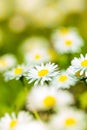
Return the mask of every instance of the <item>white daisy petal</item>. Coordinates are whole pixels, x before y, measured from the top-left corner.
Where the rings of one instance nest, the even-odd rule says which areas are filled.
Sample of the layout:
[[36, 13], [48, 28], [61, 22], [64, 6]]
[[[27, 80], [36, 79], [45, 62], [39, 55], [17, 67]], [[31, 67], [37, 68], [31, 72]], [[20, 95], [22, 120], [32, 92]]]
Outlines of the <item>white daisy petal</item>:
[[28, 66], [22, 65], [18, 65], [17, 67], [13, 68], [13, 69], [8, 71], [4, 73], [4, 76], [6, 81], [14, 79], [18, 80], [23, 76], [25, 76], [28, 70]]
[[42, 83], [42, 85], [47, 81], [51, 81], [53, 78], [54, 77], [57, 75], [58, 75], [59, 72], [57, 70], [58, 68], [56, 67], [58, 66], [53, 63], [42, 64], [44, 63], [40, 64], [42, 65], [37, 65], [31, 68], [28, 73], [26, 77], [27, 78], [29, 82], [35, 81], [35, 85], [39, 83], [39, 81], [41, 85]]
[[62, 130], [85, 130], [87, 128], [86, 125], [86, 117], [84, 112], [83, 111], [79, 111], [76, 109], [70, 108], [66, 108], [64, 109], [57, 114], [52, 117], [51, 120], [50, 125], [51, 123], [51, 128], [55, 130], [59, 130], [57, 129]]
[[52, 86], [46, 87], [48, 86], [34, 86], [30, 92], [29, 93], [27, 97], [27, 109], [33, 111], [35, 110], [36, 111], [48, 110], [53, 108], [61, 110], [64, 106], [70, 105], [74, 103], [74, 100], [72, 94], [67, 91], [63, 91], [61, 90], [57, 91], [56, 87]]
[[87, 71], [87, 54], [84, 56], [81, 54], [79, 58], [75, 58], [71, 61], [71, 65], [68, 69], [69, 73], [71, 73], [70, 70], [73, 70], [73, 74], [71, 75], [73, 75], [80, 79], [85, 78], [87, 77], [86, 73]]
[[70, 76], [68, 72], [63, 70], [64, 71], [61, 71], [59, 75], [52, 80], [51, 84], [55, 86], [57, 86], [55, 87], [59, 89], [60, 88], [69, 88], [71, 86], [75, 85], [76, 81], [76, 79], [75, 78]]
[[0, 119], [0, 130], [9, 130], [13, 129], [11, 130], [15, 129], [18, 125], [28, 124], [31, 120], [32, 122], [32, 116], [29, 115], [29, 113], [22, 111], [18, 113], [18, 115], [17, 117], [15, 113], [12, 113], [12, 115], [6, 114], [5, 115], [5, 116]]
[[76, 29], [70, 28], [63, 28], [59, 30], [57, 30], [54, 32], [52, 37], [55, 49], [59, 52], [62, 53], [72, 53], [70, 52], [74, 53], [78, 51], [80, 51], [81, 48], [83, 44], [83, 40], [82, 39], [79, 35]]

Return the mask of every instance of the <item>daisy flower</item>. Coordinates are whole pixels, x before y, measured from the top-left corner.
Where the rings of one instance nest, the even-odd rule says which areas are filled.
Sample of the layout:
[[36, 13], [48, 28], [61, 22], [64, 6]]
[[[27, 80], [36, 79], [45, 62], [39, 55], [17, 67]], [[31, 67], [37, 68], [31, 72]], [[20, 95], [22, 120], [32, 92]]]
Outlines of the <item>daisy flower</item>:
[[56, 30], [53, 35], [52, 38], [53, 36], [53, 43], [55, 44], [53, 44], [56, 50], [61, 53], [74, 53], [80, 51], [81, 48], [83, 44], [83, 40], [82, 39], [79, 35], [76, 29], [70, 28], [71, 29], [67, 28], [64, 28], [60, 30]]
[[68, 93], [70, 92], [59, 90], [57, 93], [57, 90], [53, 87], [55, 86], [48, 86], [50, 87], [45, 86], [41, 87], [42, 86], [36, 86], [38, 87], [33, 87], [31, 91], [29, 93], [27, 97], [27, 109], [31, 110], [32, 111], [39, 111], [52, 109], [56, 108], [54, 109], [60, 109], [64, 106], [66, 106], [74, 103], [74, 100], [72, 94]]
[[25, 39], [21, 46], [20, 47], [20, 51], [24, 54], [31, 52], [31, 50], [33, 50], [34, 48], [34, 50], [39, 48], [40, 49], [42, 50], [42, 48], [49, 48], [49, 43], [45, 38], [36, 36], [32, 36], [32, 37]]
[[22, 76], [26, 75], [25, 74], [28, 70], [28, 68], [26, 66], [22, 65], [18, 65], [18, 66], [14, 68], [11, 70], [7, 71], [4, 75], [6, 81], [14, 79], [19, 80]]
[[36, 64], [43, 62], [47, 62], [51, 60], [51, 57], [47, 48], [39, 47], [34, 47], [34, 48], [29, 51], [30, 52], [25, 53], [24, 58], [25, 62], [29, 64], [31, 64], [38, 63]]
[[22, 111], [18, 113], [18, 116], [15, 115], [15, 113], [12, 113], [12, 115], [7, 114], [9, 113], [5, 114], [5, 116], [0, 119], [0, 130], [14, 130], [16, 126], [20, 125], [27, 124], [32, 120], [32, 117], [26, 112]]
[[71, 65], [68, 69], [68, 72], [72, 75], [76, 76], [77, 78], [81, 78], [82, 79], [87, 77], [87, 54], [84, 56], [81, 54], [79, 58], [76, 58], [76, 57], [71, 61]]
[[35, 82], [35, 85], [38, 85], [40, 83], [42, 85], [47, 81], [48, 82], [52, 80], [53, 78], [54, 77], [58, 74], [57, 67], [58, 66], [53, 63], [42, 64], [44, 63], [40, 64], [42, 65], [35, 65], [34, 67], [30, 68], [30, 69], [26, 77], [29, 81], [29, 83]]
[[51, 84], [55, 86], [57, 87], [55, 88], [69, 88], [71, 86], [75, 85], [76, 81], [76, 79], [75, 78], [70, 76], [68, 72], [67, 74], [67, 71], [61, 71], [59, 75], [55, 78], [53, 79], [55, 80], [52, 80]]
[[35, 130], [33, 129], [40, 130], [49, 130], [47, 125], [46, 124], [39, 121], [33, 121], [28, 124], [26, 125], [20, 125], [15, 128], [15, 130], [25, 130], [23, 129], [30, 130]]
[[11, 68], [16, 65], [17, 60], [16, 59], [14, 55], [10, 54], [6, 54], [0, 57], [0, 72], [2, 72], [7, 70]]
[[72, 108], [65, 108], [65, 109], [61, 111], [57, 114], [52, 117], [51, 120], [51, 128], [56, 129], [54, 130], [59, 130], [57, 129], [62, 130], [85, 130], [87, 128], [86, 125], [87, 122], [85, 121], [87, 120], [86, 117], [85, 113], [82, 111], [77, 110]]

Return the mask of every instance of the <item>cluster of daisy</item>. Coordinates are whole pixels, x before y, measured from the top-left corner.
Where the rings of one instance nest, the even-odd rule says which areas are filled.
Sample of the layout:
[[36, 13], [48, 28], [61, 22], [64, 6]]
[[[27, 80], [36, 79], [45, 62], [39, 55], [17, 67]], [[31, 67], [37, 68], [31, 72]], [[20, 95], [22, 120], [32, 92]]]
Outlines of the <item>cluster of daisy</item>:
[[[81, 55], [79, 58], [75, 58], [71, 61], [71, 65], [66, 69], [59, 69], [63, 67], [60, 66], [61, 63], [59, 59], [62, 59], [62, 56], [71, 56], [76, 53], [80, 52], [84, 44], [84, 42], [82, 38], [79, 34], [76, 28], [70, 27], [59, 28], [55, 30], [55, 28], [65, 22], [65, 26], [69, 20], [67, 16], [69, 16], [71, 20], [72, 14], [76, 17], [77, 16], [83, 17], [83, 13], [86, 9], [86, 0], [12, 0], [14, 1], [8, 0], [0, 0], [0, 19], [1, 23], [0, 32], [0, 46], [1, 54], [6, 51], [9, 51], [10, 43], [13, 47], [14, 42], [17, 41], [17, 45], [21, 41], [22, 41], [25, 36], [29, 34], [29, 37], [23, 41], [23, 44], [19, 48], [18, 52], [19, 56], [18, 59], [12, 54], [5, 54], [0, 57], [0, 79], [4, 78], [6, 82], [5, 85], [10, 86], [7, 82], [13, 80], [14, 86], [15, 84], [14, 82], [21, 82], [22, 84], [19, 83], [20, 87], [20, 92], [18, 91], [17, 99], [11, 100], [13, 105], [14, 106], [10, 106], [11, 110], [0, 118], [0, 130], [35, 130], [33, 129], [40, 130], [87, 130], [87, 114], [85, 111], [78, 109], [76, 103], [74, 94], [70, 92], [75, 86], [79, 81], [84, 81], [87, 88], [87, 53], [86, 56]], [[8, 100], [9, 97], [3, 96], [7, 91], [4, 92], [2, 81], [0, 81], [1, 85], [0, 86], [1, 91], [0, 102], [0, 108], [3, 109], [3, 99], [1, 100], [2, 96]], [[22, 107], [17, 106], [16, 101], [20, 102], [21, 98], [23, 98], [23, 103]], [[85, 27], [85, 18], [81, 22], [81, 27]], [[6, 109], [4, 110], [0, 110], [2, 115]], [[16, 90], [13, 95], [14, 99], [15, 97]], [[10, 89], [5, 86], [5, 90]], [[11, 49], [11, 53], [14, 49], [15, 52], [15, 48]], [[36, 36], [32, 36], [32, 34], [37, 34]], [[5, 51], [3, 49], [6, 43]], [[6, 38], [11, 39], [6, 41]], [[17, 33], [19, 35], [13, 35]], [[41, 37], [42, 34], [45, 37]], [[7, 102], [8, 106], [10, 104]], [[21, 95], [21, 91], [23, 95]], [[37, 35], [40, 34], [40, 36]]]
[[[30, 85], [30, 88], [26, 87], [27, 91], [26, 96], [26, 100], [24, 108], [25, 108], [25, 111], [21, 111], [16, 113], [13, 112], [11, 115], [7, 113], [2, 117], [0, 119], [0, 130], [24, 130], [25, 128], [28, 130], [36, 128], [36, 129], [43, 130], [48, 130], [52, 129], [57, 130], [86, 130], [87, 128], [87, 114], [81, 110], [77, 109], [75, 105], [75, 103], [74, 96], [69, 92], [69, 88], [73, 86], [75, 86], [78, 81], [85, 81], [85, 84], [87, 84], [87, 54], [84, 56], [81, 54], [79, 58], [75, 58], [71, 61], [71, 65], [65, 70], [60, 70], [58, 64], [52, 62], [52, 59], [55, 55], [52, 49], [52, 48], [49, 47], [48, 42], [46, 39], [37, 37], [33, 37], [24, 41], [24, 42], [20, 50], [22, 51], [23, 58], [24, 60], [24, 64], [17, 64], [17, 60], [14, 56], [10, 54], [4, 55], [0, 57], [0, 72], [3, 74], [6, 81], [13, 80], [19, 80], [23, 83], [24, 87]], [[57, 30], [53, 33], [52, 38], [52, 47], [59, 53], [72, 53], [76, 52], [80, 50], [83, 44], [83, 40], [82, 39], [77, 32], [77, 30], [69, 28], [68, 29], [64, 28], [63, 28], [58, 31]], [[23, 81], [27, 80], [26, 85]]]
[[39, 64], [43, 62], [44, 63], [46, 63], [50, 61], [51, 62], [55, 62], [59, 58], [58, 55], [59, 53], [59, 55], [64, 54], [70, 54], [72, 55], [74, 53], [80, 52], [83, 45], [84, 45], [84, 41], [83, 40], [79, 34], [76, 28], [73, 28], [66, 27], [62, 28], [54, 30], [52, 34], [50, 39], [48, 39], [48, 40], [43, 37], [35, 36], [30, 37], [24, 40], [22, 44], [19, 49], [20, 53], [22, 57], [22, 62], [26, 63], [24, 64], [34, 65]]
[[75, 129], [80, 130], [86, 130], [87, 126], [86, 122], [87, 120], [87, 118], [86, 113], [71, 106], [74, 105], [74, 99], [72, 94], [66, 90], [58, 90], [53, 86], [49, 86], [45, 85], [43, 86], [34, 86], [29, 92], [27, 96], [26, 107], [27, 112], [23, 111], [21, 111], [17, 114], [14, 113], [10, 114], [6, 113], [0, 120], [0, 130], [24, 130], [25, 127], [28, 130], [36, 128], [36, 129], [41, 130], [48, 130], [52, 129], [56, 130], [60, 129], [61, 130], [67, 130], [67, 129], [71, 130]]
[[35, 86], [38, 86], [39, 84], [43, 86], [44, 85], [52, 85], [58, 89], [61, 88], [69, 88], [70, 86], [74, 86], [77, 80], [69, 74], [67, 70], [59, 71], [58, 69], [58, 65], [57, 65], [54, 63], [49, 62], [49, 63], [44, 64], [44, 63], [39, 64], [41, 65], [35, 65], [31, 66], [27, 65], [18, 65], [18, 66], [13, 68], [9, 70], [4, 73], [5, 79], [6, 80], [8, 80], [6, 81], [14, 79], [18, 80], [22, 78], [22, 77], [26, 78], [29, 84], [32, 83], [34, 83]]
[[0, 119], [0, 130], [22, 130], [26, 129], [29, 130], [33, 130], [35, 128], [39, 130], [47, 130], [46, 125], [43, 123], [39, 121], [34, 120], [30, 114], [28, 112], [20, 111], [18, 114], [18, 115], [14, 113], [11, 114], [11, 115], [7, 113]]
[[[36, 86], [40, 84], [42, 85], [47, 84], [53, 85], [55, 87], [59, 89], [60, 88], [69, 88], [70, 86], [74, 86], [76, 83], [78, 79], [86, 79], [87, 77], [87, 53], [85, 57], [81, 54], [80, 58], [75, 58], [71, 61], [71, 65], [67, 70], [63, 70], [59, 71], [58, 67], [59, 66], [54, 63], [50, 63], [50, 62], [45, 64], [43, 63], [42, 63], [38, 65], [18, 65], [18, 66], [13, 68], [9, 70], [4, 73], [5, 79], [8, 80], [14, 79], [18, 80], [22, 77], [25, 77], [28, 81], [28, 83], [34, 83], [35, 86], [36, 84]], [[3, 65], [3, 69], [7, 68], [5, 61], [1, 59], [0, 64]]]
[[[29, 129], [33, 129], [35, 127], [40, 130], [47, 130], [52, 129], [56, 130], [58, 129], [62, 130], [67, 129], [71, 130], [75, 129], [80, 130], [86, 130], [87, 126], [86, 122], [87, 120], [86, 113], [76, 108], [74, 103], [75, 103], [73, 95], [67, 90], [71, 87], [69, 86], [74, 86], [78, 80], [85, 79], [87, 78], [87, 53], [85, 57], [81, 54], [80, 58], [74, 58], [71, 62], [71, 66], [66, 70], [60, 70], [60, 72], [58, 67], [59, 66], [54, 63], [48, 62], [50, 63], [44, 63], [33, 65], [19, 65], [9, 70], [4, 73], [5, 78], [7, 81], [10, 80], [14, 79], [19, 80], [22, 78], [26, 78], [29, 84], [33, 84], [32, 88], [29, 91], [26, 97], [27, 97], [26, 102], [26, 109], [28, 113], [28, 116], [25, 111], [22, 116], [20, 113], [22, 112], [19, 112], [17, 117], [13, 112], [12, 115], [7, 114], [3, 117], [0, 120], [0, 129], [2, 130], [6, 129], [7, 130], [21, 130], [25, 128]], [[48, 122], [46, 124], [45, 120], [46, 121]]]
[[87, 128], [87, 117], [86, 113], [82, 111], [75, 108], [76, 107], [70, 107], [74, 104], [74, 100], [72, 94], [67, 91], [59, 90], [57, 93], [57, 90], [51, 86], [52, 87], [44, 86], [40, 86], [36, 87], [33, 87], [27, 96], [27, 103], [26, 107], [28, 111], [21, 111], [18, 113], [17, 114], [13, 112], [14, 113], [10, 114], [6, 113], [3, 117], [0, 118], [0, 130], [25, 130], [23, 129], [31, 130], [35, 128], [35, 129], [42, 130], [59, 130], [57, 129], [64, 130], [74, 130], [72, 129], [81, 130], [86, 130]]
[[[53, 63], [51, 63], [54, 58], [55, 60], [55, 49], [53, 52], [52, 48], [53, 46], [57, 51], [59, 53], [73, 53], [79, 51], [83, 45], [83, 41], [81, 37], [79, 35], [76, 29], [72, 28], [61, 28], [61, 29], [54, 31], [54, 33], [52, 35], [52, 47], [48, 45], [50, 44], [49, 43], [45, 38], [37, 37], [33, 37], [26, 39], [21, 47], [20, 51], [21, 51], [23, 56], [23, 60], [24, 64], [20, 65], [17, 65], [17, 61], [15, 57], [12, 55], [8, 54], [0, 57], [0, 72], [6, 71], [5, 72], [5, 79], [8, 80], [15, 79], [19, 80], [21, 77], [25, 77], [28, 81], [30, 83], [34, 82], [36, 86], [37, 85], [40, 83], [42, 86], [45, 82], [45, 84], [51, 84], [57, 87], [58, 88], [68, 88], [71, 86], [75, 85], [77, 79], [74, 74], [74, 76], [71, 75], [71, 71], [74, 69], [73, 74], [74, 72], [77, 74], [80, 70], [79, 69], [81, 65], [81, 69], [82, 69], [80, 73], [82, 75], [87, 75], [85, 71], [84, 73], [86, 67], [86, 63], [82, 63], [79, 67], [78, 65], [78, 72], [76, 72], [77, 68], [76, 66], [76, 70], [74, 65], [76, 61], [77, 62], [80, 64], [76, 59], [71, 62], [72, 66], [69, 67], [70, 69], [59, 71], [57, 65]], [[81, 60], [85, 59], [84, 58], [81, 54]], [[87, 60], [83, 61], [86, 62], [86, 61]], [[73, 65], [74, 67], [72, 67]], [[48, 62], [50, 63], [47, 63]]]

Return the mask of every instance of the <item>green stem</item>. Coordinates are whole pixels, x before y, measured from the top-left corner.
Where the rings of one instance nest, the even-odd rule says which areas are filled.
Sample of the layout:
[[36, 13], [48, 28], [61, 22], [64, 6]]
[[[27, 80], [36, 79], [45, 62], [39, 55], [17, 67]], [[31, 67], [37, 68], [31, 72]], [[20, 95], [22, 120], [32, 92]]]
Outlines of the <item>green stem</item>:
[[85, 86], [87, 89], [87, 84], [86, 80], [83, 80]]
[[23, 75], [20, 79], [21, 82], [24, 88], [24, 90], [27, 94], [28, 89], [26, 85], [25, 84]]
[[87, 89], [87, 81], [86, 83], [87, 78], [83, 78], [82, 80], [84, 83], [84, 85]]
[[24, 80], [22, 75], [22, 77], [21, 76], [20, 80], [23, 86], [25, 86]]
[[33, 113], [37, 120], [41, 121], [41, 119], [37, 111], [33, 111]]
[[68, 62], [70, 65], [72, 58], [72, 54], [70, 53], [67, 54]]

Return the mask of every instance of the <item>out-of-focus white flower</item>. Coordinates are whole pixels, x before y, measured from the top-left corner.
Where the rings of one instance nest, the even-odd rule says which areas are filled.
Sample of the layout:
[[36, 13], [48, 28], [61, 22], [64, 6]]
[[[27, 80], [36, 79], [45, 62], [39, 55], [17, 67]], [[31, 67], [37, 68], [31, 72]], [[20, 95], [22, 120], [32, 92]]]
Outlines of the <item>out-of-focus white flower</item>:
[[72, 13], [79, 13], [84, 10], [85, 6], [85, 0], [62, 0], [58, 2], [59, 6], [65, 14], [69, 13], [67, 14]]
[[84, 56], [81, 54], [79, 58], [77, 58], [75, 57], [71, 62], [71, 66], [68, 68], [68, 72], [72, 75], [76, 76], [78, 78], [83, 78], [87, 77], [87, 54]]
[[59, 30], [57, 30], [54, 32], [52, 38], [53, 36], [53, 44], [56, 50], [61, 53], [74, 53], [80, 51], [81, 48], [83, 44], [83, 40], [82, 39], [79, 35], [76, 29], [70, 28], [63, 28]]
[[32, 89], [29, 93], [27, 99], [27, 108], [32, 111], [35, 111], [48, 110], [51, 108], [57, 109], [61, 109], [63, 107], [74, 103], [74, 101], [73, 97], [69, 92], [60, 90], [57, 92], [57, 90], [53, 87], [55, 86], [47, 86], [49, 87], [45, 86], [39, 86], [32, 88]]
[[[21, 50], [20, 51], [25, 54], [29, 52], [31, 52], [31, 50], [33, 50], [34, 48], [34, 50], [39, 48], [49, 48], [48, 44], [49, 46], [49, 43], [45, 38], [36, 36], [31, 36], [33, 37], [27, 38], [27, 39], [23, 41], [21, 48], [20, 46]], [[41, 50], [42, 50], [43, 49], [41, 49]]]
[[29, 64], [32, 64], [37, 63], [35, 64], [43, 62], [45, 63], [46, 62], [53, 61], [55, 59], [56, 55], [55, 51], [53, 51], [55, 50], [51, 48], [49, 43], [45, 38], [36, 36], [34, 36], [29, 38], [28, 38], [25, 40], [24, 41], [20, 47], [20, 49], [19, 47], [21, 53], [22, 53], [24, 61], [25, 62]]
[[36, 64], [43, 62], [49, 62], [51, 59], [51, 57], [47, 48], [37, 47], [38, 48], [34, 48], [29, 51], [29, 52], [24, 55], [24, 58], [26, 63], [31, 64], [38, 63]]
[[7, 69], [11, 68], [16, 65], [16, 61], [17, 63], [15, 56], [11, 54], [6, 54], [0, 57], [0, 72], [6, 71]]
[[20, 15], [16, 15], [12, 17], [9, 22], [8, 25], [11, 30], [12, 31], [16, 33], [20, 33], [20, 32], [24, 31], [24, 30], [26, 26], [26, 22], [24, 18], [22, 18], [24, 17]]
[[25, 130], [23, 129], [30, 130], [35, 130], [33, 129], [38, 130], [48, 130], [48, 126], [44, 123], [37, 121], [33, 121], [28, 124], [26, 125], [20, 125], [15, 128], [15, 130]]
[[57, 87], [55, 88], [69, 88], [71, 86], [75, 85], [76, 81], [75, 77], [71, 77], [67, 71], [61, 71], [59, 75], [58, 76], [53, 79], [55, 80], [52, 80], [51, 84], [55, 86]]
[[20, 113], [19, 111], [17, 118], [15, 114], [16, 113], [12, 113], [12, 115], [6, 114], [5, 115], [5, 116], [0, 119], [0, 130], [15, 130], [16, 127], [20, 125], [20, 126], [23, 125], [27, 125], [32, 119], [32, 117], [26, 112], [21, 111]]
[[44, 1], [42, 0], [31, 0], [33, 1], [29, 0], [15, 0], [16, 6], [17, 11], [19, 11], [27, 14], [32, 13], [40, 7], [42, 6]]
[[84, 112], [82, 111], [76, 110], [78, 109], [68, 108], [64, 108], [63, 110], [58, 113], [58, 114], [53, 116], [51, 120], [51, 128], [56, 129], [54, 130], [59, 130], [57, 129], [62, 130], [85, 130], [86, 128], [86, 120], [87, 120]]
[[40, 65], [36, 65], [31, 68], [30, 69], [27, 74], [26, 77], [29, 82], [30, 83], [35, 82], [35, 86], [36, 85], [40, 83], [42, 85], [46, 82], [48, 82], [52, 80], [53, 78], [54, 77], [58, 74], [57, 65], [53, 64], [55, 63], [51, 63], [43, 64], [43, 63]]
[[59, 23], [63, 18], [61, 18], [61, 12], [60, 8], [59, 8], [54, 4], [55, 5], [51, 4], [47, 4], [49, 5], [46, 5], [41, 8], [40, 8], [35, 12], [34, 13], [32, 16], [34, 26], [43, 27], [53, 27], [54, 25]]
[[18, 80], [23, 76], [24, 76], [28, 69], [27, 67], [23, 65], [20, 65], [15, 68], [13, 68], [13, 69], [6, 72], [5, 71], [4, 77], [5, 75], [5, 80], [8, 80], [6, 81], [14, 79]]

